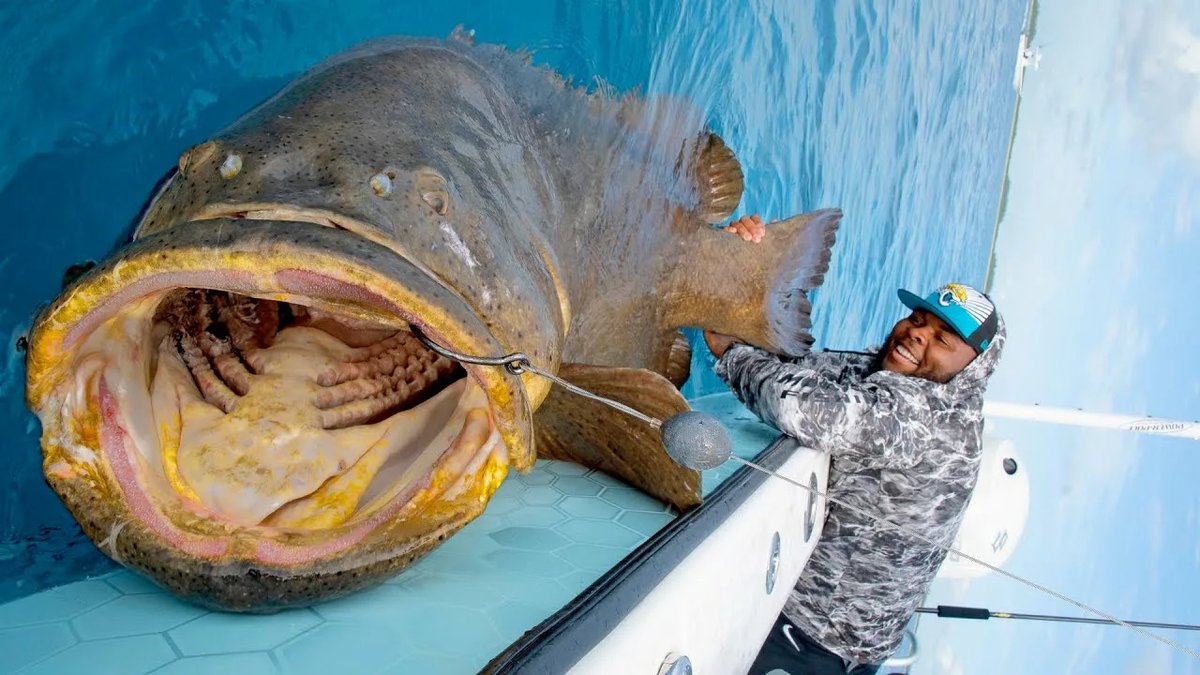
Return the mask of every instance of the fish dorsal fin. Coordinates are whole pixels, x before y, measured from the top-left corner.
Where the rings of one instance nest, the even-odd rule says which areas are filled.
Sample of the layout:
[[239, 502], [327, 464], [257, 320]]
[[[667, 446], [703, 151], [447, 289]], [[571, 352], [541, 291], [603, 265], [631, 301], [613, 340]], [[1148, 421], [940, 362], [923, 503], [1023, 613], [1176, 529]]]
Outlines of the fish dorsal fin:
[[691, 98], [666, 94], [656, 94], [652, 97], [626, 96], [619, 101], [618, 118], [650, 143], [666, 147], [675, 142], [680, 142], [678, 155], [674, 157], [674, 168], [682, 180], [690, 180], [694, 185], [697, 202], [690, 210], [703, 224], [721, 223], [732, 215], [740, 203], [744, 190], [744, 175], [739, 161], [720, 135], [711, 130], [704, 122], [706, 111]]
[[473, 29], [467, 30], [464, 24], [458, 24], [452, 31], [448, 39], [458, 41], [468, 45], [476, 45], [475, 34], [475, 30]]
[[730, 217], [735, 211], [740, 203], [744, 190], [744, 177], [739, 161], [720, 136], [707, 129], [700, 137], [694, 173], [700, 202], [698, 215], [703, 222], [710, 224], [719, 223]]
[[[609, 474], [681, 510], [701, 503], [701, 476], [697, 471], [680, 466], [670, 459], [662, 445], [660, 432], [645, 422], [604, 404], [554, 386], [534, 415], [535, 435], [539, 458], [569, 461]], [[654, 372], [642, 369], [605, 367], [567, 362], [559, 369], [559, 377], [590, 392], [626, 405], [649, 416], [662, 420], [690, 409], [686, 400], [670, 381]]]

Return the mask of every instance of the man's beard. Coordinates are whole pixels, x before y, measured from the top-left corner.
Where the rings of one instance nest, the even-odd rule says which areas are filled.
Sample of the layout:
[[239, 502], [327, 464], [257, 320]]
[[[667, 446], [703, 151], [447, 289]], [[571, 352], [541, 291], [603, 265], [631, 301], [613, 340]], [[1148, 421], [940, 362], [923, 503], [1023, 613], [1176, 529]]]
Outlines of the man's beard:
[[884, 362], [887, 356], [892, 350], [894, 346], [894, 338], [890, 334], [885, 340], [882, 347], [878, 350], [871, 362], [869, 369], [869, 373], [874, 373], [884, 370]]
[[[870, 366], [870, 374], [884, 370], [884, 361], [888, 355], [892, 352], [895, 346], [895, 335], [889, 335], [883, 346], [877, 353], [873, 359]], [[947, 384], [953, 377], [948, 377], [940, 378], [932, 374], [908, 373], [896, 373], [907, 376], [922, 379], [939, 384]]]

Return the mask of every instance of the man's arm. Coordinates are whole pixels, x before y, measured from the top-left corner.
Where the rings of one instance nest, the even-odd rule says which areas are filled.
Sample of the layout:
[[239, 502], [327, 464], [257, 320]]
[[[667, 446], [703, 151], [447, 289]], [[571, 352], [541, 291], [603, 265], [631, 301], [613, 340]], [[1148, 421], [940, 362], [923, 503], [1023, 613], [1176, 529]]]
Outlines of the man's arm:
[[911, 466], [917, 462], [921, 446], [920, 436], [925, 433], [925, 424], [914, 424], [912, 407], [902, 405], [893, 391], [876, 383], [864, 382], [842, 383], [801, 361], [792, 364], [771, 353], [742, 344], [735, 344], [727, 349], [717, 363], [716, 372], [745, 406], [764, 421], [809, 447], [850, 459], [865, 466], [881, 468]]

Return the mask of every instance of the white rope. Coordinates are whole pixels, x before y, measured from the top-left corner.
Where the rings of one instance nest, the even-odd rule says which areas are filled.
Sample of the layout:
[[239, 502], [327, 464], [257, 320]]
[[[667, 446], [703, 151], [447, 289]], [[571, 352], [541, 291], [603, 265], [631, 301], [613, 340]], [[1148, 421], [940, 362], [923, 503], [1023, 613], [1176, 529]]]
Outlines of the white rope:
[[950, 547], [933, 542], [919, 533], [913, 531], [878, 514], [874, 514], [831, 497], [817, 490], [736, 455], [730, 455], [732, 459], [766, 474], [780, 479], [809, 491], [829, 501], [875, 521], [881, 521], [908, 535], [920, 540], [930, 545], [970, 560], [1000, 574], [1087, 611], [1100, 616], [1105, 619], [1168, 645], [1196, 659], [1200, 659], [1200, 653], [1179, 645], [1169, 639], [1139, 628], [1043, 586], [997, 567]]

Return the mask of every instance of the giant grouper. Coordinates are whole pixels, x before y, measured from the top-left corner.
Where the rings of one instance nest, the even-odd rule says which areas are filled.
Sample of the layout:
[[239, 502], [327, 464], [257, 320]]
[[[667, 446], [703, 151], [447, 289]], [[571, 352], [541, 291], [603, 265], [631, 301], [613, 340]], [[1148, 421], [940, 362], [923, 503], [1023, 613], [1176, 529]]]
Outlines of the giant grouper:
[[448, 361], [413, 334], [465, 355], [496, 356], [522, 351], [536, 367], [661, 420], [689, 408], [679, 389], [687, 378], [692, 354], [681, 328], [707, 328], [786, 355], [801, 355], [812, 345], [809, 292], [823, 281], [842, 212], [830, 207], [771, 224], [758, 245], [712, 226], [733, 215], [741, 199], [744, 175], [733, 153], [688, 100], [576, 88], [523, 53], [478, 43], [459, 29], [449, 39], [389, 38], [368, 42], [321, 62], [207, 141], [186, 150], [149, 197], [129, 241], [70, 283], [37, 316], [27, 339], [27, 403], [41, 421], [45, 477], [86, 533], [107, 555], [189, 601], [228, 611], [268, 612], [330, 599], [381, 583], [405, 569], [482, 513], [510, 468], [526, 473], [539, 457], [571, 461], [608, 473], [683, 511], [702, 502], [700, 475], [669, 460], [656, 428], [525, 372]]

